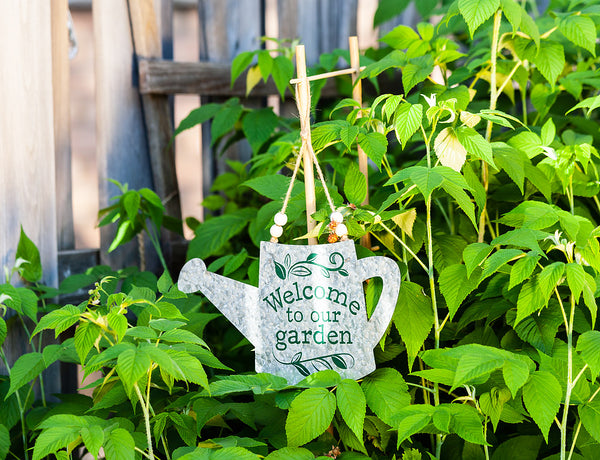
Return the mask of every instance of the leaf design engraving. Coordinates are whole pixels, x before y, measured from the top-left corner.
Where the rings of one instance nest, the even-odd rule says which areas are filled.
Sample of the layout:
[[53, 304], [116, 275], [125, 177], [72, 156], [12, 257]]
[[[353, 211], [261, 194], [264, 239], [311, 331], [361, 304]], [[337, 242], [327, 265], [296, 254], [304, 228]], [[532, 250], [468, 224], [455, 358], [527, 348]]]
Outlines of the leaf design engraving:
[[306, 260], [307, 262], [310, 261], [314, 261], [312, 260], [316, 259], [317, 255], [316, 253], [313, 253], [309, 254], [309, 255]]
[[333, 355], [331, 358], [333, 362], [338, 368], [343, 369], [347, 369], [347, 365], [345, 361], [342, 356], [337, 355]]
[[275, 261], [274, 262], [275, 266], [275, 270], [276, 274], [280, 279], [285, 280], [287, 276], [285, 267], [281, 264]]
[[306, 267], [302, 266], [295, 266], [291, 268], [290, 273], [296, 276], [304, 277], [312, 275], [312, 271]]
[[291, 265], [291, 257], [288, 253], [285, 257], [284, 261], [285, 267], [289, 269], [289, 268]]
[[289, 362], [280, 361], [273, 352], [274, 359], [281, 364], [293, 366], [301, 375], [305, 377], [311, 374], [307, 366], [309, 365], [316, 371], [327, 369], [334, 369], [334, 367], [344, 370], [354, 367], [355, 360], [352, 354], [348, 353], [337, 353], [310, 358], [302, 359], [302, 352], [297, 352]]

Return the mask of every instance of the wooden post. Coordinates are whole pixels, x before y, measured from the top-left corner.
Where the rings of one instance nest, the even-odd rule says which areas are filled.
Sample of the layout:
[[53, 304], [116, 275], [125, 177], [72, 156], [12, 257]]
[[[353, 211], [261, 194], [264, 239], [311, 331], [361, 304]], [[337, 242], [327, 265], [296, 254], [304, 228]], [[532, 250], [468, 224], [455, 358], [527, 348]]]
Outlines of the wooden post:
[[[353, 99], [358, 102], [360, 108], [362, 108], [362, 88], [361, 79], [359, 78], [360, 70], [360, 59], [358, 38], [352, 35], [349, 39], [349, 47], [351, 63], [351, 66], [354, 71], [352, 74], [353, 94]], [[368, 158], [362, 148], [358, 144], [357, 149], [358, 153], [359, 169], [366, 179], [367, 193], [365, 199], [361, 204], [364, 206], [369, 204], [368, 183]], [[361, 238], [361, 245], [367, 248], [371, 248], [370, 234], [368, 233]], [[358, 117], [361, 117], [360, 112]]]
[[[305, 50], [304, 45], [298, 45], [296, 48], [296, 57], [297, 77], [300, 81], [296, 85], [296, 96], [300, 120], [302, 144], [302, 156], [304, 176], [306, 204], [307, 222], [307, 232], [309, 233], [313, 231], [316, 225], [315, 220], [311, 217], [316, 211], [316, 201], [313, 163], [310, 151], [311, 140], [310, 121], [310, 111], [311, 105], [310, 86], [307, 77]], [[317, 244], [317, 238], [308, 238], [308, 244], [311, 245]]]
[[[166, 214], [177, 219], [181, 219], [181, 212], [179, 191], [175, 167], [175, 160], [174, 143], [172, 142], [173, 130], [171, 113], [168, 96], [148, 94], [142, 94], [142, 104], [150, 157], [152, 174], [155, 190], [163, 202]], [[162, 57], [162, 45], [153, 0], [129, 0], [129, 10], [135, 54], [138, 59], [154, 59]], [[172, 242], [177, 239], [175, 235], [162, 232], [162, 244], [167, 260], [172, 259]]]
[[56, 184], [58, 250], [65, 250], [74, 249], [75, 243], [73, 220], [72, 198], [70, 119], [70, 111], [69, 88], [70, 83], [69, 72], [69, 41], [67, 21], [68, 13], [68, 0], [57, 0], [51, 2], [52, 63], [53, 81], [54, 136], [55, 154]]
[[[120, 0], [93, 0], [93, 19], [95, 42], [95, 64], [97, 152], [100, 209], [110, 204], [110, 197], [117, 192], [116, 187], [108, 182], [108, 178], [115, 179], [123, 183], [128, 183], [130, 188], [153, 187], [144, 123], [138, 90], [133, 85], [135, 75], [133, 71], [133, 50], [127, 3]], [[109, 254], [106, 252], [114, 236], [116, 227], [102, 227], [101, 232], [101, 263], [120, 268], [133, 264], [139, 260], [138, 243], [133, 241]], [[159, 271], [158, 259], [154, 257], [151, 245], [147, 244], [146, 265], [148, 269]]]

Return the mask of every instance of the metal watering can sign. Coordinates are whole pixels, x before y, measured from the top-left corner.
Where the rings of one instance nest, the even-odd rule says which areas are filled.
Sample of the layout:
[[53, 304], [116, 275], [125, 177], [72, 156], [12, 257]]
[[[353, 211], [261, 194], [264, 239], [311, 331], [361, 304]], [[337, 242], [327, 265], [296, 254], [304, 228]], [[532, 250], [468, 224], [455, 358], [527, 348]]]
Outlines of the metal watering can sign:
[[[353, 241], [347, 240], [330, 244], [306, 246], [261, 242], [260, 255], [259, 288], [254, 287], [207, 271], [201, 259], [193, 259], [186, 263], [180, 274], [178, 285], [180, 290], [187, 293], [201, 291], [255, 347], [255, 368], [257, 372], [266, 372], [285, 377], [290, 385], [317, 371], [334, 368], [344, 378], [358, 379], [375, 370], [373, 349], [378, 343], [392, 318], [400, 286], [400, 275], [398, 267], [392, 259], [379, 256], [357, 260]], [[383, 292], [369, 320], [367, 316], [362, 281], [374, 277], [383, 278]]]

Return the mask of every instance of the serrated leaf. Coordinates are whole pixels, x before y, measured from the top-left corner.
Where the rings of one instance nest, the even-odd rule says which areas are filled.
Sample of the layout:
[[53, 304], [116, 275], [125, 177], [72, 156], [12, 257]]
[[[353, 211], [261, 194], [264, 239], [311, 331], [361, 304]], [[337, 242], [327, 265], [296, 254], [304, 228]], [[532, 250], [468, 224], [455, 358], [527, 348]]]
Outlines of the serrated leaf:
[[433, 55], [427, 54], [426, 55], [417, 57], [410, 60], [411, 61], [402, 68], [402, 82], [405, 94], [408, 94], [413, 87], [422, 82], [430, 75], [434, 67]]
[[138, 349], [127, 349], [118, 355], [116, 370], [128, 394], [131, 394], [134, 384], [142, 378], [150, 370], [151, 360], [147, 353]]
[[582, 358], [589, 367], [591, 371], [594, 380], [600, 373], [600, 331], [587, 331], [581, 334], [577, 340], [577, 345], [576, 349]]
[[[406, 49], [416, 41], [420, 41], [420, 37], [411, 27], [404, 25], [398, 25], [393, 29], [381, 38], [381, 41], [396, 49]], [[380, 2], [380, 9], [383, 2]], [[388, 16], [386, 20], [390, 18], [392, 16]], [[396, 0], [395, 3], [401, 3]]]
[[540, 436], [524, 435], [520, 435], [506, 440], [496, 448], [492, 456], [492, 460], [503, 460], [507, 459], [524, 460], [536, 460], [542, 443], [542, 439]]
[[481, 280], [480, 271], [476, 271], [467, 277], [467, 269], [465, 265], [459, 264], [454, 264], [445, 268], [440, 275], [439, 280], [440, 290], [446, 302], [449, 312], [449, 320], [453, 318], [461, 304], [466, 298], [479, 284]]
[[527, 362], [517, 359], [507, 360], [503, 366], [502, 371], [505, 382], [513, 396], [515, 398], [519, 389], [527, 382], [529, 375], [529, 367]]
[[421, 104], [411, 104], [406, 102], [399, 105], [395, 112], [394, 125], [394, 129], [398, 140], [404, 148], [410, 139], [420, 127], [422, 118], [423, 108]]
[[360, 386], [355, 380], [345, 379], [337, 386], [336, 394], [337, 406], [344, 421], [352, 431], [356, 435], [357, 439], [362, 439], [363, 431], [363, 427], [366, 411], [366, 398]]
[[389, 425], [393, 425], [398, 412], [410, 404], [411, 397], [408, 391], [408, 387], [400, 373], [396, 370], [391, 368], [381, 368], [364, 378], [361, 386], [366, 398], [367, 404], [380, 419]]
[[512, 0], [501, 0], [500, 4], [503, 12], [513, 29], [513, 33], [517, 31], [521, 23], [522, 10], [519, 4]]
[[437, 136], [434, 142], [434, 150], [441, 164], [459, 172], [466, 160], [467, 152], [466, 150], [459, 140], [454, 129], [450, 127], [446, 127]]
[[408, 366], [411, 370], [416, 357], [423, 344], [427, 338], [434, 322], [432, 306], [430, 298], [425, 295], [422, 288], [417, 284], [405, 280], [401, 285], [393, 317], [393, 321], [405, 345], [407, 352]]
[[249, 68], [246, 77], [246, 98], [253, 88], [259, 83], [263, 76], [261, 70], [258, 65], [254, 65]]
[[482, 421], [476, 408], [466, 404], [443, 404], [436, 407], [436, 413], [434, 413], [434, 419], [437, 411], [447, 411], [450, 416], [449, 421], [450, 421], [449, 428], [450, 432], [454, 433], [466, 441], [474, 444], [487, 445], [484, 434]]
[[354, 162], [351, 162], [344, 180], [344, 193], [348, 201], [348, 202], [359, 205], [364, 201], [367, 193], [367, 185], [365, 177]]
[[234, 128], [235, 124], [238, 120], [243, 112], [243, 108], [239, 103], [239, 99], [229, 99], [216, 114], [213, 119], [211, 126], [211, 145], [214, 145], [219, 139], [222, 136]]
[[252, 151], [256, 154], [264, 144], [271, 137], [279, 123], [279, 119], [274, 113], [271, 107], [258, 110], [252, 110], [244, 116], [242, 123], [242, 128], [245, 136], [250, 144]]
[[595, 57], [596, 35], [596, 27], [593, 20], [589, 17], [584, 15], [570, 15], [562, 18], [559, 23], [558, 27], [565, 37], [573, 43], [587, 50]]
[[282, 99], [284, 98], [285, 92], [294, 73], [294, 66], [292, 62], [287, 58], [283, 56], [278, 56], [273, 59], [272, 72], [272, 77], [274, 81]]
[[544, 267], [538, 277], [539, 288], [542, 290], [542, 294], [547, 298], [551, 295], [555, 287], [559, 284], [564, 273], [565, 268], [565, 264], [562, 262], [555, 262], [545, 267]]
[[444, 177], [434, 170], [419, 166], [410, 168], [410, 178], [415, 184], [424, 197], [428, 199], [432, 192], [442, 184]]
[[[540, 351], [549, 355], [551, 354], [557, 332], [559, 327], [563, 323], [561, 313], [553, 309], [547, 308], [542, 310], [537, 314], [526, 317], [513, 327], [519, 338], [530, 344]], [[513, 316], [516, 316], [513, 311]]]
[[413, 404], [399, 410], [395, 415], [395, 422], [392, 426], [398, 430], [398, 438], [397, 442], [398, 446], [409, 437], [417, 433], [418, 433], [430, 423], [435, 409], [432, 405], [426, 404]]
[[554, 141], [555, 136], [556, 132], [556, 128], [552, 119], [553, 118], [549, 118], [542, 127], [541, 132], [541, 138], [543, 145], [548, 146]]
[[74, 340], [75, 348], [81, 364], [85, 364], [85, 360], [90, 351], [94, 346], [95, 342], [101, 337], [101, 330], [99, 326], [90, 322], [82, 322], [75, 331]]
[[486, 377], [482, 380], [487, 380], [493, 371], [503, 366], [505, 362], [505, 357], [495, 348], [479, 345], [474, 345], [467, 347], [462, 347], [461, 350], [462, 351], [456, 368], [454, 381], [452, 387], [453, 389], [473, 381]]
[[5, 340], [7, 335], [7, 326], [5, 320], [2, 318], [0, 318], [0, 349], [4, 343]]
[[22, 259], [26, 262], [19, 266], [19, 274], [27, 281], [33, 283], [40, 281], [43, 274], [39, 250], [26, 234], [21, 225], [20, 236], [15, 255], [15, 259]]
[[566, 272], [566, 276], [567, 282], [572, 294], [575, 299], [575, 302], [578, 302], [581, 294], [584, 288], [586, 280], [586, 274], [582, 266], [576, 263], [568, 263], [565, 268]]
[[532, 61], [537, 67], [540, 72], [552, 87], [556, 82], [564, 67], [565, 63], [564, 49], [563, 45], [557, 42], [549, 40], [540, 41], [540, 49], [536, 56]]
[[106, 460], [135, 460], [135, 442], [131, 434], [126, 430], [122, 428], [116, 428], [105, 435], [104, 451]]
[[314, 460], [314, 455], [308, 449], [295, 447], [285, 447], [272, 452], [264, 458], [267, 460]]
[[10, 374], [10, 388], [4, 399], [7, 398], [20, 388], [39, 376], [46, 367], [45, 362], [41, 353], [34, 352], [22, 355], [16, 360], [11, 369]]
[[209, 120], [215, 116], [221, 108], [221, 104], [213, 103], [209, 103], [191, 111], [180, 123], [175, 131], [174, 135], [176, 135], [199, 124], [201, 124]]
[[500, 5], [500, 0], [459, 0], [458, 7], [460, 12], [468, 26], [471, 37], [480, 26], [496, 12]]
[[254, 57], [255, 52], [251, 51], [246, 51], [237, 55], [233, 60], [231, 66], [231, 88], [237, 79], [241, 74], [251, 63]]
[[417, 215], [415, 207], [396, 215], [392, 217], [392, 221], [403, 231], [412, 239], [413, 235], [412, 233], [414, 224], [416, 220]]
[[339, 135], [341, 140], [348, 149], [351, 149], [352, 145], [356, 139], [359, 133], [359, 127], [348, 124], [340, 128]]
[[508, 289], [511, 289], [530, 277], [534, 270], [537, 264], [542, 255], [531, 252], [526, 254], [523, 258], [517, 260], [511, 269], [509, 285]]
[[[57, 426], [42, 430], [36, 440], [32, 460], [39, 460], [56, 451], [67, 446], [76, 441], [79, 437], [80, 428], [71, 426]], [[133, 454], [133, 447], [132, 449], [132, 456]]]
[[101, 426], [95, 425], [90, 425], [90, 426], [82, 428], [80, 433], [84, 444], [89, 453], [96, 459], [98, 458], [100, 448], [101, 448], [104, 442], [104, 431]]
[[578, 409], [579, 415], [582, 423], [587, 432], [598, 442], [600, 442], [600, 401], [594, 400], [579, 406]]
[[536, 371], [531, 375], [529, 380], [525, 385], [523, 389], [523, 401], [527, 410], [540, 429], [547, 443], [548, 441], [548, 435], [550, 427], [559, 410], [562, 397], [562, 389], [559, 382], [553, 374], [547, 371]]
[[531, 278], [522, 287], [519, 293], [517, 304], [517, 316], [515, 321], [515, 325], [519, 324], [523, 319], [542, 308], [545, 304], [545, 298], [539, 287], [538, 277]]
[[335, 413], [336, 405], [336, 400], [334, 395], [325, 388], [309, 388], [298, 395], [291, 404], [285, 427], [289, 446], [299, 446], [307, 443], [315, 438], [324, 432], [330, 424]]
[[518, 249], [500, 249], [494, 253], [486, 259], [483, 265], [483, 271], [481, 277], [482, 280], [493, 274], [504, 265], [516, 257], [522, 254], [524, 252]]
[[525, 166], [524, 164], [526, 160], [523, 153], [507, 144], [496, 142], [491, 144], [495, 161], [498, 167], [504, 170], [511, 180], [518, 186], [522, 194], [524, 192], [525, 170]]
[[517, 229], [505, 232], [494, 239], [491, 243], [492, 245], [513, 246], [530, 249], [533, 252], [541, 254], [542, 250], [537, 241], [549, 236], [547, 233], [527, 228], [517, 228]]
[[373, 161], [378, 168], [380, 168], [382, 161], [387, 149], [388, 143], [386, 137], [382, 134], [378, 132], [370, 132], [366, 134], [359, 134], [358, 138], [358, 142], [367, 156]]
[[0, 459], [3, 460], [5, 459], [10, 449], [11, 444], [9, 430], [2, 424], [0, 424]]
[[481, 159], [493, 167], [496, 168], [493, 158], [493, 154], [491, 144], [484, 139], [479, 133], [472, 128], [465, 126], [461, 126], [455, 130], [458, 140], [466, 150], [469, 153], [477, 158]]
[[481, 264], [488, 256], [494, 248], [486, 243], [472, 243], [465, 247], [463, 254], [463, 258], [466, 269], [466, 276], [470, 277], [475, 268], [481, 265]]

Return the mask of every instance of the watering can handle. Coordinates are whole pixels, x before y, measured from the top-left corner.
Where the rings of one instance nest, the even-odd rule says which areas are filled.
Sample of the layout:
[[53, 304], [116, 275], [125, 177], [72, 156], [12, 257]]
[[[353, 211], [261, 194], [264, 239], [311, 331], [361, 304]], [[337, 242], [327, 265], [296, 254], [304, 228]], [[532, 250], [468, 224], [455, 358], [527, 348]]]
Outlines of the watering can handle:
[[359, 279], [364, 280], [376, 277], [381, 277], [383, 281], [383, 287], [381, 295], [378, 302], [373, 311], [372, 315], [367, 324], [367, 328], [371, 328], [372, 336], [375, 340], [370, 346], [375, 347], [383, 335], [392, 318], [395, 308], [399, 291], [401, 278], [399, 269], [396, 263], [390, 258], [380, 256], [376, 256], [357, 260], [357, 268]]

